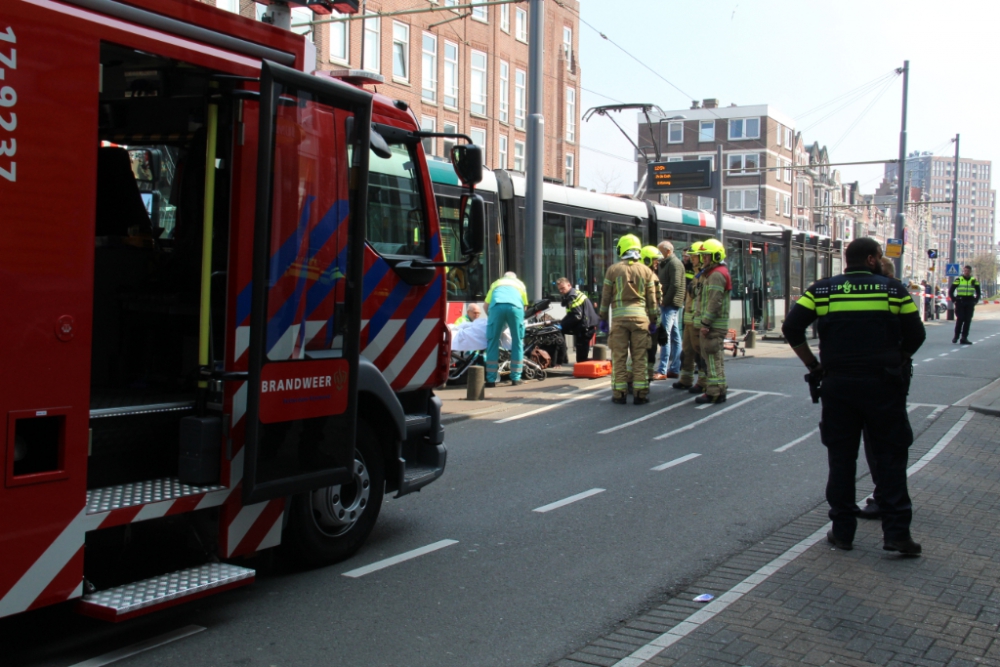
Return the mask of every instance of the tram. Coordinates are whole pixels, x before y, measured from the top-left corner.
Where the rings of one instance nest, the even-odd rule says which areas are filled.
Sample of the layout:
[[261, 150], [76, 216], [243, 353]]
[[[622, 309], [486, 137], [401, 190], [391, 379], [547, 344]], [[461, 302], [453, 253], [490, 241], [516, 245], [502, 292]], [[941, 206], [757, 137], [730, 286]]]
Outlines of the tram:
[[[543, 227], [542, 262], [543, 296], [557, 302], [561, 299], [554, 283], [563, 275], [598, 303], [605, 271], [615, 260], [616, 241], [624, 234], [635, 234], [647, 245], [669, 239], [679, 250], [715, 235], [715, 214], [660, 205], [623, 196], [606, 195], [546, 182], [543, 186]], [[733, 284], [731, 316], [730, 327], [742, 335], [752, 330], [761, 335], [778, 334], [788, 309], [813, 281], [842, 272], [842, 242], [828, 237], [761, 220], [727, 215], [723, 218], [728, 262]], [[525, 255], [525, 179], [522, 174], [505, 170], [487, 171], [477, 190], [486, 202], [488, 247], [476, 265], [452, 270], [448, 276], [449, 321], [455, 321], [469, 303], [482, 302], [491, 282], [509, 269], [522, 276], [528, 264]], [[448, 259], [460, 254], [458, 210], [462, 189], [449, 162], [431, 158], [428, 163], [441, 219], [442, 246]]]

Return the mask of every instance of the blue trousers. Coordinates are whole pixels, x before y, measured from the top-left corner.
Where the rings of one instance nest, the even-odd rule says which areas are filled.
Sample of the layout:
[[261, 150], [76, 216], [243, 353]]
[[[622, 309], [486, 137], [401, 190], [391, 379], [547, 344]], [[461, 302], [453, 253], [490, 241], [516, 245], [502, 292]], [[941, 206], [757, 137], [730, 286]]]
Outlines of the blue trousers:
[[660, 348], [659, 362], [656, 370], [658, 374], [666, 375], [668, 371], [679, 375], [681, 364], [681, 331], [680, 327], [681, 309], [675, 307], [661, 308], [661, 318], [660, 322], [668, 334], [668, 342]]
[[488, 345], [486, 359], [486, 382], [496, 382], [498, 378], [500, 340], [503, 330], [509, 327], [512, 339], [510, 373], [510, 380], [515, 381], [520, 381], [522, 372], [524, 351], [523, 342], [525, 331], [523, 307], [503, 303], [488, 306], [487, 335]]

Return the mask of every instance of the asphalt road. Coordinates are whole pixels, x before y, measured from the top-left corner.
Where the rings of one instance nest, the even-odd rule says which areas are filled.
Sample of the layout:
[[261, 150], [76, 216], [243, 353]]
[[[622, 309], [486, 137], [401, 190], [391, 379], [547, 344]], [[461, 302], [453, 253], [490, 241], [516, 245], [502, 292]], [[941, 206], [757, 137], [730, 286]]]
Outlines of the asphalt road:
[[[267, 566], [254, 585], [115, 626], [79, 617], [66, 608], [47, 609], [0, 621], [3, 664], [67, 667], [146, 641], [157, 644], [167, 633], [194, 625], [204, 630], [120, 661], [120, 665], [288, 665], [455, 666], [548, 665], [670, 595], [672, 591], [823, 502], [827, 459], [815, 431], [820, 409], [809, 401], [801, 363], [787, 356], [739, 359], [726, 365], [731, 397], [725, 405], [696, 408], [690, 394], [656, 383], [648, 406], [611, 405], [606, 383], [551, 379], [553, 398], [448, 426], [449, 463], [444, 478], [414, 496], [387, 501], [372, 537], [351, 562], [303, 573]], [[918, 354], [911, 394], [911, 422], [917, 435], [952, 405], [1000, 376], [1000, 321], [984, 311], [972, 326], [976, 346], [952, 346], [949, 322], [928, 326], [928, 341]], [[426, 553], [367, 573], [357, 570], [426, 547]]]

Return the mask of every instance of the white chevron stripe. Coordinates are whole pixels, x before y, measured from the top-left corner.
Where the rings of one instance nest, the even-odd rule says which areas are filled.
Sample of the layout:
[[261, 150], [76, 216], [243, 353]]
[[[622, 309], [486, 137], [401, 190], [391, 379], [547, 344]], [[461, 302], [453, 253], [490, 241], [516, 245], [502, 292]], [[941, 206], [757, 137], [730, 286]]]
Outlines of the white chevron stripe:
[[298, 336], [300, 324], [293, 324], [286, 329], [276, 343], [267, 354], [267, 359], [273, 361], [285, 361], [293, 358], [294, 343]]
[[[362, 355], [374, 362], [386, 348], [400, 330], [405, 324], [405, 320], [399, 319], [394, 320], [389, 320], [383, 328], [362, 352]], [[362, 330], [367, 326], [367, 322], [362, 323]]]
[[404, 388], [403, 391], [413, 390], [422, 387], [427, 381], [427, 380], [437, 367], [437, 361], [439, 348], [435, 347], [429, 354], [421, 366], [410, 381]]
[[248, 389], [248, 383], [242, 383], [233, 396], [231, 426], [234, 427], [242, 420], [246, 412], [247, 393]]
[[233, 363], [237, 362], [247, 350], [249, 346], [250, 334], [250, 326], [239, 326], [236, 330], [234, 356]]
[[390, 385], [393, 381], [403, 369], [420, 347], [433, 332], [439, 320], [435, 319], [424, 319], [404, 345], [402, 349], [397, 353], [383, 373]]
[[260, 544], [256, 546], [256, 550], [260, 550], [277, 546], [281, 544], [282, 529], [283, 523], [283, 518], [284, 512], [278, 515], [276, 520]]
[[227, 532], [228, 543], [227, 546], [227, 557], [231, 556], [267, 506], [269, 500], [252, 505], [242, 507], [233, 521], [229, 526]]

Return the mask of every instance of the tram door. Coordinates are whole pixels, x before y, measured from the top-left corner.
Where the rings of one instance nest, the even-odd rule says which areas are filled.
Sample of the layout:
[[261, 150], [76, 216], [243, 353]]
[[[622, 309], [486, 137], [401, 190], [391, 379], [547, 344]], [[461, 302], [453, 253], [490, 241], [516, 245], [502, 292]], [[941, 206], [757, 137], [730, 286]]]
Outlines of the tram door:
[[605, 274], [608, 267], [607, 236], [604, 221], [574, 217], [572, 223], [573, 263], [571, 281], [579, 290], [586, 293], [595, 305], [599, 303]]

